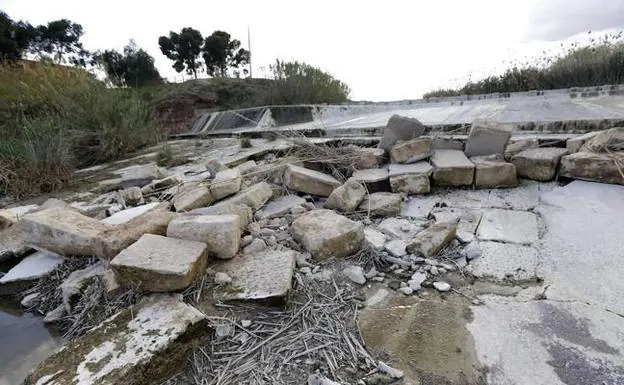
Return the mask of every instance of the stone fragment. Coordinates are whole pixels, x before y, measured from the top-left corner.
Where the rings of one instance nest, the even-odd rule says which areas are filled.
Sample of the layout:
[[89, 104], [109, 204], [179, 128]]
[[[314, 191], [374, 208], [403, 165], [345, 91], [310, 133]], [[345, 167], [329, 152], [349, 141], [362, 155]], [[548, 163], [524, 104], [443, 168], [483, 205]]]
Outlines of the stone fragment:
[[464, 143], [462, 140], [456, 139], [452, 137], [448, 138], [449, 137], [441, 137], [435, 136], [432, 138], [434, 150], [442, 149], [451, 150], [457, 150], [464, 151]]
[[538, 227], [537, 216], [531, 212], [497, 209], [485, 211], [477, 229], [477, 238], [484, 240], [488, 240], [511, 243], [530, 244], [538, 240]]
[[83, 215], [73, 210], [65, 210], [61, 208], [52, 208], [25, 215], [20, 223], [25, 238], [36, 247], [61, 255], [80, 255], [87, 256], [100, 255], [104, 241], [104, 232], [114, 227]]
[[387, 218], [380, 222], [377, 229], [388, 236], [393, 239], [401, 239], [405, 241], [413, 239], [418, 233], [424, 229], [423, 222], [399, 218], [394, 218]]
[[266, 243], [261, 239], [257, 238], [256, 238], [248, 245], [243, 249], [243, 254], [247, 255], [248, 254], [252, 254], [260, 252], [266, 249], [267, 247]]
[[413, 294], [413, 289], [411, 287], [407, 286], [397, 289], [397, 290], [403, 294], [408, 296]]
[[216, 175], [217, 171], [218, 172], [227, 170], [230, 169], [218, 160], [216, 159], [212, 159], [208, 161], [207, 161], [205, 165], [206, 169], [210, 170], [213, 175]]
[[51, 272], [63, 262], [64, 258], [55, 254], [43, 251], [39, 251], [26, 257], [16, 265], [9, 270], [5, 275], [0, 278], [0, 295], [14, 294], [25, 289], [35, 281], [47, 275]]
[[437, 281], [433, 283], [434, 288], [439, 291], [442, 292], [447, 292], [451, 290], [451, 285], [446, 282], [442, 281]]
[[135, 186], [131, 187], [125, 189], [121, 191], [121, 196], [126, 206], [136, 206], [143, 202], [143, 197], [141, 188]]
[[153, 384], [160, 383], [179, 371], [185, 365], [190, 353], [211, 331], [206, 318], [201, 312], [179, 300], [170, 296], [158, 295], [148, 297], [139, 303], [109, 318], [82, 336], [67, 342], [66, 346], [42, 362], [29, 376], [30, 383], [41, 385], [58, 385], [71, 384], [92, 385], [132, 384]]
[[366, 283], [366, 278], [363, 271], [362, 267], [358, 266], [351, 265], [343, 269], [343, 273], [348, 279], [357, 284], [362, 285]]
[[357, 169], [365, 169], [376, 168], [384, 163], [385, 150], [378, 148], [356, 147], [356, 152], [357, 156], [354, 161], [354, 167]]
[[229, 170], [218, 171], [210, 186], [210, 190], [215, 200], [219, 200], [239, 192], [241, 187], [242, 179], [241, 173], [239, 169], [227, 169]]
[[404, 374], [404, 372], [398, 369], [393, 368], [381, 361], [379, 361], [377, 365], [377, 370], [388, 375], [392, 378], [397, 379], [403, 378]]
[[436, 185], [443, 186], [465, 186], [473, 184], [474, 176], [474, 164], [466, 157], [462, 151], [456, 150], [435, 150], [430, 162], [434, 165], [433, 180]]
[[0, 231], [0, 263], [11, 259], [20, 257], [26, 254], [32, 250], [27, 244], [29, 240], [28, 236], [22, 232], [21, 223], [18, 223]]
[[131, 220], [140, 216], [155, 209], [163, 207], [160, 203], [156, 202], [154, 203], [146, 204], [128, 209], [119, 211], [115, 213], [109, 217], [102, 219], [101, 222], [111, 225], [116, 225], [126, 223]]
[[257, 164], [254, 160], [250, 160], [236, 166], [235, 168], [239, 170], [242, 175], [244, 175], [248, 174], [252, 172], [257, 168]]
[[263, 207], [272, 196], [273, 192], [269, 184], [265, 182], [260, 182], [240, 191], [239, 193], [216, 204], [215, 206], [223, 206], [233, 204], [237, 205], [244, 204], [252, 208], [253, 210], [257, 210]]
[[175, 211], [179, 212], [183, 211], [187, 211], [211, 205], [215, 200], [215, 198], [208, 186], [201, 184], [198, 185], [185, 187], [184, 189], [173, 198], [173, 204]]
[[404, 241], [400, 239], [396, 239], [390, 241], [385, 244], [384, 249], [391, 255], [395, 257], [399, 257], [399, 258], [404, 256], [407, 254], [406, 249], [407, 243]]
[[296, 195], [285, 195], [274, 199], [268, 202], [263, 209], [256, 214], [256, 217], [261, 220], [264, 219], [270, 219], [284, 216], [290, 212], [292, 208], [300, 205], [306, 203], [305, 199], [301, 198]]
[[345, 257], [356, 253], [361, 247], [364, 237], [363, 224], [351, 220], [330, 210], [322, 209], [308, 212], [302, 215], [292, 223], [293, 238], [297, 241], [316, 258], [323, 259], [330, 257]]
[[538, 148], [525, 150], [512, 157], [512, 162], [516, 167], [518, 176], [533, 180], [546, 182], [552, 180], [555, 176], [557, 170], [557, 166], [562, 156], [567, 154], [569, 150], [562, 148]]
[[588, 141], [593, 138], [597, 135], [603, 131], [590, 131], [590, 132], [577, 136], [566, 141], [566, 148], [569, 152], [571, 154], [575, 153], [580, 151], [583, 145]]
[[457, 227], [457, 223], [451, 222], [437, 222], [417, 235], [407, 246], [407, 251], [411, 253], [421, 252], [426, 257], [432, 257], [437, 254], [452, 241], [455, 237]]
[[466, 246], [463, 250], [465, 257], [469, 260], [477, 259], [477, 258], [481, 257], [482, 253], [482, 251], [477, 242], [472, 241], [472, 242], [467, 245]]
[[334, 177], [320, 172], [289, 164], [284, 171], [283, 181], [285, 186], [292, 190], [314, 195], [322, 196], [326, 197], [330, 195], [333, 190], [342, 184]]
[[368, 227], [364, 229], [364, 233], [365, 243], [370, 247], [376, 250], [380, 250], [383, 249], [386, 242], [386, 236], [381, 232]]
[[216, 272], [215, 275], [214, 279], [214, 283], [218, 285], [224, 285], [228, 284], [232, 282], [232, 278], [228, 275], [226, 273], [220, 272]]
[[283, 299], [291, 289], [297, 254], [294, 250], [266, 250], [259, 253], [236, 257], [217, 266], [218, 271], [224, 272], [232, 278], [231, 285], [215, 292], [216, 299], [225, 301], [240, 300], [258, 300]]
[[146, 195], [161, 191], [178, 184], [181, 183], [180, 179], [175, 176], [170, 176], [165, 178], [152, 181], [151, 183], [141, 188], [142, 195]]
[[430, 177], [433, 172], [433, 167], [428, 163], [423, 161], [407, 165], [391, 164], [389, 168], [389, 180], [391, 191], [395, 193], [420, 194], [425, 194], [430, 192]]
[[560, 175], [564, 177], [606, 183], [620, 184], [624, 185], [624, 175], [621, 174], [624, 172], [624, 151], [620, 152], [613, 152], [610, 154], [600, 154], [596, 153], [580, 152], [564, 156], [561, 159]]
[[[60, 322], [65, 316], [66, 315], [66, 311], [64, 305], [61, 304], [52, 310], [47, 313], [43, 319], [44, 324], [52, 324]], [[45, 382], [46, 385], [49, 382]]]
[[532, 247], [515, 244], [509, 244], [497, 242], [479, 242], [479, 247], [483, 254], [478, 258], [471, 261], [467, 268], [470, 273], [477, 278], [494, 280], [504, 282], [514, 283], [532, 281], [537, 279], [536, 271], [538, 264], [538, 254], [536, 249]]
[[144, 186], [156, 179], [161, 179], [165, 176], [162, 170], [154, 164], [146, 164], [144, 165], [137, 165], [124, 168], [115, 172], [121, 176], [120, 185], [125, 188], [137, 186], [140, 187]]
[[394, 114], [389, 120], [383, 132], [383, 136], [379, 144], [379, 148], [386, 150], [400, 140], [409, 140], [422, 136], [426, 129], [425, 126], [417, 119]]
[[25, 308], [29, 308], [35, 304], [40, 295], [38, 292], [37, 292], [26, 295], [20, 302], [20, 305]]
[[394, 216], [400, 214], [402, 207], [402, 195], [400, 194], [379, 192], [368, 195], [359, 206], [359, 210], [368, 213], [373, 216]]
[[110, 266], [115, 272], [121, 284], [138, 283], [142, 290], [152, 292], [163, 292], [183, 290], [189, 286], [198, 275], [202, 274], [206, 267], [208, 253], [205, 243], [166, 237], [149, 234], [145, 234], [136, 242], [121, 252], [110, 262]]
[[59, 287], [62, 298], [62, 303], [67, 313], [70, 313], [74, 304], [82, 295], [84, 289], [96, 279], [104, 276], [107, 271], [107, 265], [100, 261], [83, 269], [76, 270], [70, 273], [60, 285]]
[[510, 141], [508, 145], [506, 146], [504, 156], [505, 160], [510, 161], [512, 157], [524, 150], [533, 148], [537, 148], [539, 145], [539, 141], [536, 139], [518, 139], [520, 140]]
[[368, 192], [371, 193], [383, 191], [389, 191], [389, 173], [387, 168], [378, 168], [374, 169], [370, 169], [356, 170], [351, 177], [350, 180], [363, 184]]
[[208, 253], [222, 259], [230, 259], [239, 251], [241, 238], [241, 232], [240, 217], [237, 215], [227, 214], [225, 215], [186, 216], [175, 219], [170, 222], [167, 229], [167, 236], [175, 238], [206, 243]]
[[230, 214], [234, 215], [238, 215], [240, 220], [241, 230], [246, 229], [253, 219], [253, 214], [252, 210], [248, 205], [244, 204], [217, 204], [217, 205], [191, 210], [187, 215], [197, 215], [201, 216], [206, 215], [226, 215]]
[[499, 123], [486, 121], [475, 121], [472, 125], [466, 144], [465, 153], [467, 157], [495, 154], [503, 154], [508, 141], [510, 138], [514, 127], [510, 125], [504, 125]]
[[493, 188], [514, 187], [518, 185], [518, 181], [515, 164], [505, 162], [500, 154], [500, 159], [489, 157], [473, 157], [470, 159], [475, 165], [475, 188]]
[[324, 207], [328, 209], [334, 209], [345, 212], [355, 211], [363, 200], [366, 194], [366, 188], [360, 183], [351, 179], [344, 184], [333, 190], [326, 201]]
[[433, 150], [433, 144], [430, 138], [418, 138], [407, 141], [399, 142], [391, 147], [389, 151], [390, 157], [392, 163], [414, 163], [431, 157]]

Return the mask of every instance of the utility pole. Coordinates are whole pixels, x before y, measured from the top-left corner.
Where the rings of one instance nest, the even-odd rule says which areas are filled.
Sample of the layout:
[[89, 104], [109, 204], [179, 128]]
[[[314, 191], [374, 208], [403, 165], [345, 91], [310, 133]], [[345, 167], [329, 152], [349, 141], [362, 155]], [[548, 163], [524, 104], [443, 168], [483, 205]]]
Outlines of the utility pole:
[[249, 77], [251, 78], [253, 77], [252, 72], [252, 61], [251, 56], [252, 58], [251, 47], [250, 28], [248, 24], [248, 42], [249, 60]]

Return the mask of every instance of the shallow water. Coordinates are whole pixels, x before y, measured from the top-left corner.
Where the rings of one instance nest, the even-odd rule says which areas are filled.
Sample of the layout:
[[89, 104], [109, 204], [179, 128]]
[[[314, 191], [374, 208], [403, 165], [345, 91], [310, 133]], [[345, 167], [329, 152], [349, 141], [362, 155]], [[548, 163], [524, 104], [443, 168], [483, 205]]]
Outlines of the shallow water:
[[0, 385], [16, 385], [21, 383], [30, 370], [51, 354], [55, 349], [61, 345], [61, 339], [54, 336], [52, 332], [44, 326], [42, 318], [23, 312], [18, 304], [10, 302], [5, 299], [0, 298]]

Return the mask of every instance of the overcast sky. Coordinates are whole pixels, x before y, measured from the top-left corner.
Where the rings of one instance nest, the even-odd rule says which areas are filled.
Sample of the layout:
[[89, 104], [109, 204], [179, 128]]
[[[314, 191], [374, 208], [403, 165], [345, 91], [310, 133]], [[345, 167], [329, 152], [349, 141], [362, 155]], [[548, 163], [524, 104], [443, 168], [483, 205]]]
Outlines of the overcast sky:
[[624, 0], [439, 0], [435, 1], [393, 0], [360, 1], [320, 0], [305, 2], [293, 0], [186, 1], [111, 0], [96, 3], [83, 0], [2, 0], [0, 7], [14, 19], [24, 19], [37, 24], [61, 18], [68, 18], [83, 25], [85, 47], [92, 50], [112, 48], [121, 49], [131, 38], [154, 56], [162, 76], [178, 81], [189, 76], [176, 73], [171, 67], [171, 62], [161, 54], [157, 43], [158, 37], [188, 26], [198, 29], [206, 36], [218, 29], [226, 31], [247, 45], [247, 25], [251, 30], [254, 78], [261, 75], [263, 69], [276, 58], [301, 60], [327, 70], [351, 86], [353, 100], [395, 100], [421, 97], [424, 92], [441, 87], [458, 86], [470, 76], [477, 78], [502, 70], [511, 62], [538, 55], [544, 50], [551, 52], [563, 41], [584, 40], [589, 29], [594, 35], [604, 30], [624, 30]]

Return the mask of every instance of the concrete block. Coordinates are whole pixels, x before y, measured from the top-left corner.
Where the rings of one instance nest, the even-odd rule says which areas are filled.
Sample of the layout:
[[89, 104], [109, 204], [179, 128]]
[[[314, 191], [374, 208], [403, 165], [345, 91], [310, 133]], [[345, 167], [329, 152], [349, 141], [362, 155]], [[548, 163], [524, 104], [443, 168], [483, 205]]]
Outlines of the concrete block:
[[389, 173], [387, 168], [378, 168], [372, 169], [356, 170], [349, 179], [362, 184], [367, 187], [366, 188], [369, 193], [384, 191], [389, 191]]
[[566, 148], [569, 152], [571, 154], [575, 153], [580, 151], [582, 146], [588, 141], [603, 131], [592, 131], [570, 139], [566, 140]]
[[467, 157], [495, 154], [503, 154], [506, 146], [513, 130], [513, 126], [500, 124], [500, 123], [484, 121], [475, 121], [472, 125], [466, 144], [465, 153]]
[[430, 177], [433, 172], [433, 167], [427, 162], [422, 161], [415, 163], [406, 165], [396, 164], [390, 164], [389, 169], [389, 179], [391, 191], [395, 193], [420, 194], [425, 194], [430, 192]]
[[189, 211], [194, 209], [211, 205], [215, 200], [215, 198], [208, 186], [200, 184], [198, 185], [190, 186], [186, 186], [172, 200], [175, 211], [180, 212], [185, 211]]
[[292, 208], [306, 203], [306, 200], [302, 198], [295, 195], [285, 195], [274, 199], [268, 202], [263, 209], [256, 214], [256, 217], [261, 220], [264, 219], [270, 219], [284, 216], [289, 213]]
[[467, 266], [467, 270], [474, 276], [481, 279], [497, 281], [507, 283], [518, 283], [537, 280], [537, 276], [536, 272], [538, 264], [538, 253], [536, 249], [532, 247], [515, 244], [509, 244], [497, 242], [479, 242], [478, 244], [481, 251], [481, 256], [475, 259]]
[[441, 186], [467, 186], [472, 184], [474, 179], [474, 172], [475, 166], [465, 155], [462, 151], [454, 150], [435, 150], [431, 160], [432, 165], [434, 166], [433, 177], [434, 184]]
[[401, 211], [403, 198], [402, 194], [397, 194], [381, 192], [377, 192], [367, 196], [359, 206], [359, 210], [368, 213], [373, 216], [392, 216], [399, 215]]
[[186, 215], [197, 215], [201, 216], [206, 215], [224, 215], [231, 214], [239, 216], [241, 228], [242, 230], [246, 229], [248, 225], [252, 222], [253, 218], [253, 214], [252, 210], [248, 205], [244, 204], [218, 204], [216, 205], [192, 210]]
[[496, 158], [485, 156], [472, 157], [470, 160], [475, 164], [475, 186], [478, 188], [495, 188], [514, 187], [518, 185], [518, 181], [515, 164], [505, 162], [502, 155], [498, 155]]
[[237, 205], [244, 204], [250, 207], [254, 210], [257, 210], [263, 207], [272, 196], [273, 192], [269, 184], [265, 182], [260, 182], [249, 187], [241, 191], [237, 194], [224, 200], [219, 202], [214, 206]]
[[240, 217], [237, 215], [228, 215], [183, 216], [175, 219], [170, 222], [167, 230], [167, 236], [175, 238], [200, 242], [204, 242], [207, 246], [207, 252], [221, 259], [231, 259], [240, 249], [241, 232]]
[[376, 148], [358, 147], [356, 153], [359, 154], [354, 161], [354, 165], [356, 169], [367, 169], [376, 168], [384, 164], [384, 159], [385, 153], [384, 149]]
[[365, 197], [367, 192], [365, 187], [360, 183], [350, 178], [346, 183], [332, 191], [325, 203], [324, 208], [330, 209], [334, 209], [345, 212], [355, 211]]
[[198, 275], [202, 274], [206, 267], [208, 254], [206, 243], [165, 237], [157, 235], [145, 234], [136, 242], [122, 251], [110, 262], [110, 266], [114, 271], [122, 285], [133, 283], [139, 283], [142, 290], [152, 292], [165, 292], [182, 290], [188, 287]]
[[25, 289], [39, 279], [47, 275], [51, 272], [63, 262], [64, 258], [56, 254], [43, 251], [38, 251], [26, 257], [16, 265], [9, 270], [5, 275], [0, 278], [0, 295], [15, 294]]
[[512, 157], [521, 152], [527, 149], [536, 148], [539, 146], [539, 141], [536, 139], [520, 139], [518, 140], [510, 141], [508, 145], [506, 146], [504, 156], [505, 160], [510, 161]]
[[391, 147], [389, 151], [391, 161], [394, 163], [414, 163], [429, 158], [433, 152], [433, 142], [427, 138], [419, 138], [403, 142], [399, 142]]
[[316, 171], [293, 165], [289, 165], [285, 168], [283, 179], [284, 185], [290, 189], [308, 194], [322, 196], [326, 197], [330, 195], [333, 190], [342, 184], [332, 176]]
[[386, 150], [400, 140], [410, 140], [419, 137], [424, 134], [426, 127], [417, 119], [394, 114], [388, 121], [383, 133], [383, 136], [379, 144], [379, 148]]
[[564, 177], [605, 183], [620, 184], [624, 185], [624, 177], [621, 172], [624, 172], [624, 152], [616, 152], [609, 154], [602, 154], [582, 152], [578, 152], [573, 154], [564, 156], [561, 159], [560, 175]]
[[428, 228], [417, 234], [407, 245], [407, 251], [411, 253], [421, 252], [426, 257], [432, 257], [436, 255], [455, 238], [457, 227], [457, 222], [453, 221], [449, 222], [437, 222]]
[[510, 243], [527, 244], [535, 243], [538, 239], [538, 223], [537, 216], [531, 212], [497, 209], [494, 209], [485, 211], [477, 229], [477, 239], [495, 241]]
[[555, 176], [560, 159], [564, 155], [568, 153], [568, 149], [558, 148], [545, 148], [538, 148], [525, 150], [512, 157], [512, 162], [516, 167], [518, 176], [533, 180], [545, 182], [552, 180]]
[[210, 190], [215, 200], [219, 200], [239, 192], [241, 187], [242, 179], [241, 173], [239, 169], [227, 169], [229, 170], [218, 171], [210, 186]]

